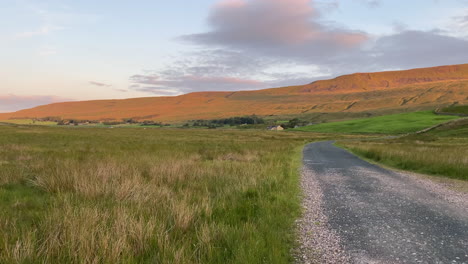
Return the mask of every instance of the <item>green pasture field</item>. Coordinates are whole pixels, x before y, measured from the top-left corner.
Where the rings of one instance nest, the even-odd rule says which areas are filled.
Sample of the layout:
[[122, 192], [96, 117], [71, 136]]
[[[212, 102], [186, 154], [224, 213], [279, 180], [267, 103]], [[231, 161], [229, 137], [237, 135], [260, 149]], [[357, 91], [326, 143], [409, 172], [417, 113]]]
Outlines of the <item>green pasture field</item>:
[[297, 131], [301, 131], [327, 133], [347, 133], [378, 134], [400, 134], [416, 132], [425, 128], [429, 127], [455, 119], [460, 118], [455, 116], [449, 116], [437, 115], [430, 111], [424, 111], [418, 112], [397, 114], [353, 120], [338, 122], [317, 124], [293, 129]]

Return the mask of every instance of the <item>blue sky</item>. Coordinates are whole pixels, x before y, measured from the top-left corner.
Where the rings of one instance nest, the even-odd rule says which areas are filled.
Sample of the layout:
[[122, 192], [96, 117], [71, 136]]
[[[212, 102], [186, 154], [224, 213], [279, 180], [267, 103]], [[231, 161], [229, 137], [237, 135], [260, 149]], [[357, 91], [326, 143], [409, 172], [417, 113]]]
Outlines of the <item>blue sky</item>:
[[204, 90], [225, 90], [256, 89], [306, 83], [316, 80], [354, 72], [402, 69], [460, 63], [468, 63], [468, 0], [407, 0], [323, 0], [319, 1], [299, 0], [235, 0], [159, 1], [19, 0], [3, 0], [1, 9], [0, 40], [0, 76], [3, 81], [0, 87], [0, 112], [11, 111], [57, 101], [103, 99], [173, 95]]

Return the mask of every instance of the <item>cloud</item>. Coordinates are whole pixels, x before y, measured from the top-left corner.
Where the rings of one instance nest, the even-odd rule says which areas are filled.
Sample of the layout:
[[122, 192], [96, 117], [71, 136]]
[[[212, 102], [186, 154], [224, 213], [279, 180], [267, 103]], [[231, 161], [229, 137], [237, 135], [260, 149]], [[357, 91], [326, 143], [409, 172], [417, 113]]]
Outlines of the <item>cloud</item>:
[[358, 49], [343, 55], [331, 57], [328, 62], [321, 64], [320, 67], [326, 67], [334, 76], [358, 72], [369, 72], [387, 70], [409, 69], [414, 68], [468, 63], [468, 40], [451, 36], [446, 32], [439, 30], [424, 31], [416, 30], [403, 30], [396, 33], [383, 36], [377, 38], [364, 49]]
[[400, 21], [394, 21], [392, 26], [393, 26], [394, 33], [395, 32], [402, 32], [408, 30], [408, 25]]
[[130, 77], [130, 81], [132, 84], [129, 88], [133, 90], [148, 92], [157, 95], [177, 95], [190, 92], [199, 91], [215, 91], [226, 90], [257, 89], [269, 87], [268, 85], [258, 80], [252, 76], [252, 73], [267, 67], [268, 62], [257, 58], [252, 58], [239, 52], [224, 50], [203, 50], [201, 51], [187, 53], [179, 59], [170, 64], [165, 66], [162, 70], [148, 71], [143, 74], [137, 74]]
[[324, 1], [315, 1], [315, 4], [319, 10], [323, 13], [329, 13], [337, 10], [340, 6], [339, 0], [326, 0]]
[[72, 101], [71, 99], [53, 96], [28, 96], [6, 95], [0, 95], [0, 112], [11, 112], [20, 110], [30, 108], [37, 106], [42, 105], [59, 102]]
[[[329, 72], [332, 76], [352, 71], [377, 70], [392, 68], [401, 68], [431, 66], [458, 63], [466, 63], [468, 59], [468, 45], [465, 39], [451, 36], [450, 32], [437, 29], [427, 31], [411, 30], [401, 22], [396, 27], [396, 33], [382, 36], [376, 36], [357, 30], [353, 30], [324, 22], [320, 11], [316, 8], [324, 2], [305, 0], [223, 0], [214, 6], [208, 19], [213, 30], [203, 33], [181, 36], [182, 40], [206, 47], [235, 51], [243, 55], [243, 61], [235, 61], [230, 57], [222, 63], [227, 69], [232, 63], [236, 64], [235, 70], [243, 68], [239, 64], [247, 65], [253, 62], [255, 68], [249, 67], [249, 73], [235, 71], [245, 78], [262, 72], [257, 67], [279, 67], [285, 60], [290, 64], [319, 66], [325, 72]], [[458, 17], [458, 28], [468, 27], [468, 16]], [[381, 0], [359, 0], [369, 6], [376, 7], [380, 5]], [[204, 54], [204, 57], [219, 57], [219, 51], [216, 55]], [[331, 1], [331, 5], [338, 6], [337, 1]], [[311, 73], [311, 78], [318, 76]]]
[[[328, 57], [338, 54], [343, 54], [359, 47], [368, 40], [368, 36], [362, 32], [349, 30], [335, 25], [326, 24], [319, 21], [321, 16], [320, 12], [310, 4], [310, 0], [224, 0], [214, 6], [209, 19], [212, 30], [208, 32], [182, 36], [178, 38], [186, 43], [194, 44], [207, 48], [192, 54], [185, 59], [178, 60], [164, 69], [146, 74], [133, 75], [130, 79], [132, 85], [130, 89], [149, 92], [159, 94], [163, 88], [165, 93], [171, 92], [175, 94], [204, 90], [208, 91], [219, 90], [239, 90], [269, 88], [279, 85], [300, 84], [314, 80], [316, 76], [314, 71], [295, 73], [282, 73], [274, 70], [281, 65], [287, 65], [292, 68], [310, 65], [311, 60], [316, 63], [328, 61]], [[337, 3], [326, 7], [337, 8]], [[322, 72], [317, 76], [324, 76]]]
[[89, 81], [89, 85], [90, 84], [94, 86], [103, 87], [111, 87], [112, 85], [100, 82], [93, 81]]
[[375, 57], [369, 56], [371, 60], [377, 64], [376, 68], [381, 67], [408, 68], [440, 65], [445, 64], [460, 64], [468, 62], [468, 41], [464, 39], [445, 35], [444, 33], [436, 30], [430, 31], [424, 31], [408, 30], [396, 34], [382, 37], [378, 39], [372, 51]]
[[274, 56], [301, 57], [318, 58], [328, 54], [340, 53], [359, 46], [368, 40], [368, 36], [362, 32], [349, 30], [335, 25], [330, 25], [320, 22], [320, 12], [310, 4], [310, 0], [224, 0], [215, 5], [209, 17], [209, 22], [213, 30], [203, 33], [181, 36], [181, 40], [202, 45], [216, 45], [230, 48], [257, 52], [262, 51], [263, 55]]
[[200, 76], [190, 75], [169, 77], [169, 76], [161, 77], [157, 75], [148, 74], [150, 75], [135, 75], [130, 77], [131, 82], [135, 84], [131, 88], [135, 90], [150, 92], [157, 95], [176, 95], [189, 92], [198, 91], [214, 91], [237, 90], [257, 88], [265, 88], [265, 83], [255, 80], [238, 78], [234, 77]]
[[45, 25], [34, 31], [30, 31], [18, 33], [15, 37], [18, 38], [30, 38], [36, 36], [41, 36], [50, 34], [52, 32], [64, 29], [65, 28], [57, 26], [49, 25]]
[[[468, 41], [452, 34], [468, 24], [468, 17], [459, 17], [457, 26], [451, 31], [436, 29], [425, 31], [411, 29], [402, 22], [395, 23], [395, 33], [379, 36], [357, 30], [352, 30], [326, 21], [318, 8], [332, 9], [338, 7], [338, 1], [330, 1], [328, 6], [325, 1], [292, 0], [223, 0], [214, 6], [208, 18], [212, 30], [202, 33], [182, 36], [178, 39], [203, 49], [189, 54], [181, 54], [179, 59], [159, 70], [150, 71], [132, 76], [130, 89], [143, 91], [158, 95], [172, 95], [196, 91], [223, 90], [245, 90], [304, 84], [317, 80], [355, 72], [381, 71], [464, 63], [468, 63]], [[376, 8], [381, 1], [360, 0], [365, 4]]]
[[463, 26], [468, 26], [468, 14], [462, 17], [460, 17], [460, 20]]
[[157, 95], [177, 94], [199, 91], [247, 90], [277, 87], [279, 86], [304, 84], [315, 80], [320, 76], [329, 76], [330, 73], [313, 65], [296, 63], [296, 61], [285, 58], [280, 59], [267, 57], [263, 57], [236, 51], [218, 49], [184, 53], [181, 58], [168, 65], [164, 66], [161, 70], [147, 71], [142, 74], [137, 74], [130, 77], [131, 84], [129, 89], [147, 92]]
[[[465, 10], [465, 15], [457, 16], [453, 18], [454, 22], [452, 26], [456, 28], [461, 32], [464, 37], [468, 37], [468, 9]], [[468, 4], [468, 1], [467, 2]]]

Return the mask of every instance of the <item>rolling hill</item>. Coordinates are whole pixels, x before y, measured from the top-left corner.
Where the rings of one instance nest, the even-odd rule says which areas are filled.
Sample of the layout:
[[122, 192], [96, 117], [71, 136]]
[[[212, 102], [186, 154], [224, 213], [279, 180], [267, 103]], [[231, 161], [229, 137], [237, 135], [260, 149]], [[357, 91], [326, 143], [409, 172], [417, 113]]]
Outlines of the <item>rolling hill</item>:
[[198, 92], [172, 97], [153, 97], [116, 100], [104, 100], [58, 103], [36, 107], [11, 113], [0, 114], [0, 120], [27, 118], [56, 117], [95, 120], [131, 118], [142, 120], [154, 120], [167, 122], [200, 119], [210, 119], [257, 114], [261, 116], [301, 114], [319, 112], [368, 112], [385, 110], [428, 109], [438, 106], [450, 105], [456, 102], [461, 104], [468, 103], [468, 64], [464, 64], [400, 71], [394, 71], [371, 73], [359, 73], [341, 76], [333, 79], [318, 81], [305, 85], [250, 91], [226, 92]]

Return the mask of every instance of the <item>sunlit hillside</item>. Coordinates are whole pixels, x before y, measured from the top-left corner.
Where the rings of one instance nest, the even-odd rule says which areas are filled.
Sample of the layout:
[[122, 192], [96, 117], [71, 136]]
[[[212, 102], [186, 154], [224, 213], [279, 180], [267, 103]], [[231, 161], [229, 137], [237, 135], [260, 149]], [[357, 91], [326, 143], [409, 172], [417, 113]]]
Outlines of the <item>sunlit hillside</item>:
[[455, 103], [468, 103], [468, 64], [459, 65], [447, 66], [400, 71], [369, 73], [360, 73], [338, 77], [334, 79], [314, 82], [306, 85], [251, 91], [227, 92], [197, 92], [174, 97], [155, 97], [118, 100], [106, 100], [60, 103], [48, 105], [6, 114], [0, 114], [0, 120], [19, 118], [57, 117], [95, 120], [131, 118], [142, 120], [177, 121], [200, 119], [208, 119], [256, 114], [261, 116], [291, 114], [300, 114], [318, 112], [354, 112], [418, 108], [423, 109]]

